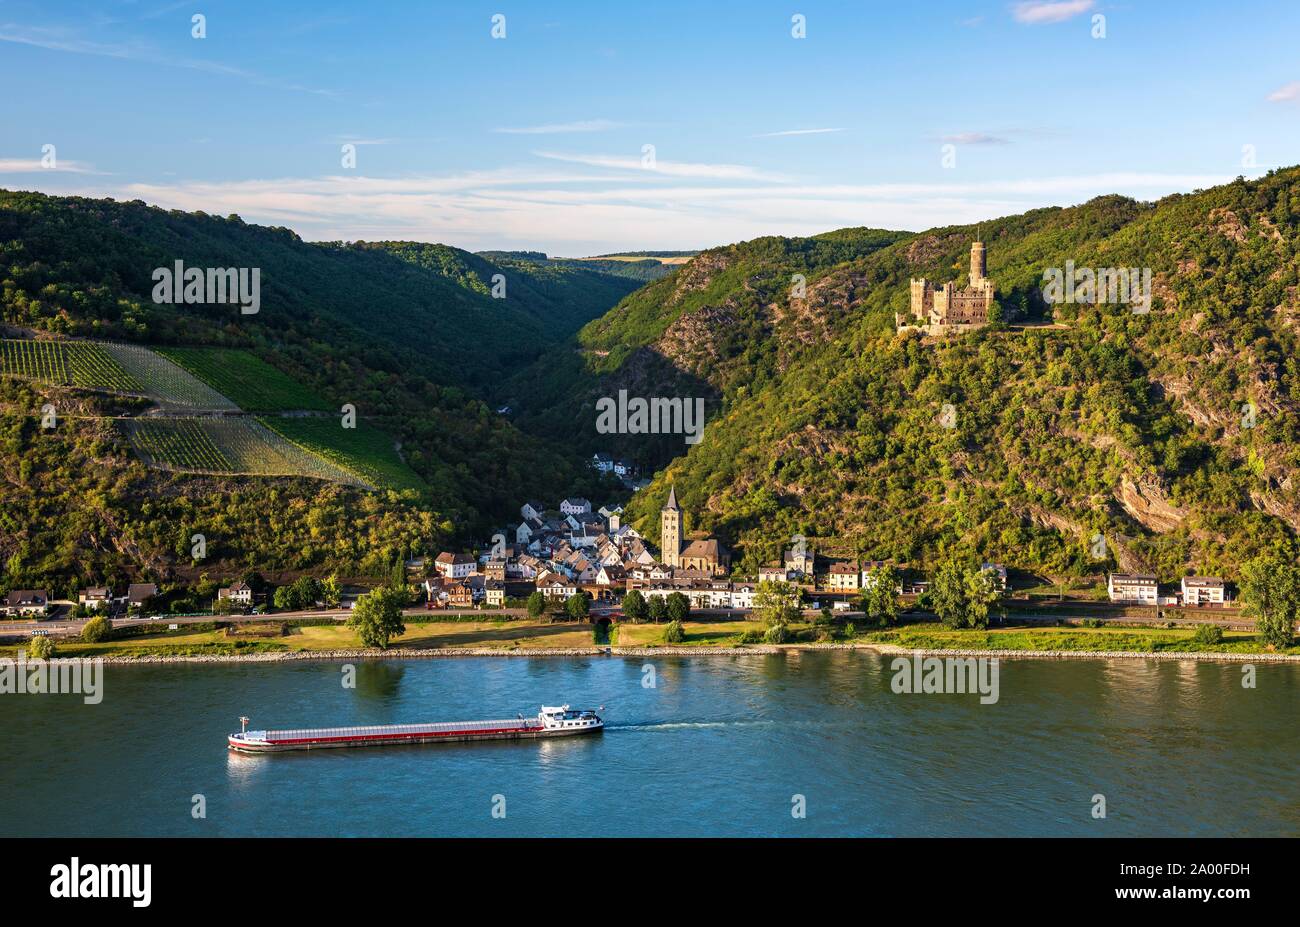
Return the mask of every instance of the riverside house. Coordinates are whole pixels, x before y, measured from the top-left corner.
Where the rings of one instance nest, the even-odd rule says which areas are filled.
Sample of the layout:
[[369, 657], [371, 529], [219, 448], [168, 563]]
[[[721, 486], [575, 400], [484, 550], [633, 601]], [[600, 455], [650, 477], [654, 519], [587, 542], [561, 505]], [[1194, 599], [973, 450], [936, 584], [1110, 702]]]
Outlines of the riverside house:
[[15, 590], [9, 592], [3, 607], [6, 614], [11, 617], [43, 617], [47, 612], [49, 605], [47, 590]]
[[860, 587], [861, 570], [856, 560], [846, 562], [836, 562], [831, 565], [828, 574], [828, 583], [827, 588], [833, 591], [843, 591], [848, 592], [857, 591]]
[[1111, 573], [1108, 577], [1108, 593], [1111, 602], [1137, 604], [1154, 606], [1158, 604], [1158, 585], [1157, 578], [1150, 574]]
[[1182, 604], [1187, 606], [1222, 605], [1227, 601], [1225, 581], [1218, 577], [1197, 577], [1183, 577], [1181, 581]]

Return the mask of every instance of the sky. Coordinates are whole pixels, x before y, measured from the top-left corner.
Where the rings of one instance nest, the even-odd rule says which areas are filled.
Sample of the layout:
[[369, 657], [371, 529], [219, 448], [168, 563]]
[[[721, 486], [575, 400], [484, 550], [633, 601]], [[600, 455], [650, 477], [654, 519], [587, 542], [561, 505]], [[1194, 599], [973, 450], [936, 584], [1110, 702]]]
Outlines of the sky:
[[912, 230], [972, 222], [1116, 192], [1148, 200], [1300, 163], [1300, 3], [1061, 0], [1014, 2], [891, 0], [663, 0], [653, 3], [578, 0], [223, 2], [212, 0], [0, 0], [0, 188], [131, 199], [291, 228], [307, 240], [401, 239], [442, 242], [468, 249], [532, 249], [560, 256], [709, 247], [771, 234], [808, 235], [853, 225]]

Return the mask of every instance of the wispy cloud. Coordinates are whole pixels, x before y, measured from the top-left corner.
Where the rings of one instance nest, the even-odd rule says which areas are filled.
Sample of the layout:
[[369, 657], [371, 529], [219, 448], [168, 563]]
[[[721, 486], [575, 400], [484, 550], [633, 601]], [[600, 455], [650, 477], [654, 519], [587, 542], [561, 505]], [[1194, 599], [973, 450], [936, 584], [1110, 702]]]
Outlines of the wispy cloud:
[[1010, 144], [1010, 140], [1003, 137], [981, 132], [964, 132], [941, 136], [938, 139], [946, 143], [968, 145], [1001, 145]]
[[836, 133], [847, 131], [842, 127], [837, 128], [820, 128], [788, 130], [757, 134], [751, 137], [757, 138], [795, 136]]
[[329, 140], [328, 144], [351, 144], [357, 146], [381, 146], [395, 144], [399, 141], [395, 138], [374, 138], [345, 135], [340, 135]]
[[1300, 81], [1292, 81], [1278, 88], [1268, 95], [1267, 100], [1271, 102], [1291, 102], [1300, 100]]
[[649, 167], [640, 157], [598, 154], [572, 154], [548, 151], [533, 151], [534, 155], [546, 159], [625, 172], [636, 172], [643, 175], [659, 175], [682, 178], [737, 180], [765, 180], [776, 182], [782, 180], [776, 175], [768, 174], [750, 166], [731, 164], [679, 162], [656, 158]]
[[494, 133], [525, 135], [533, 135], [585, 133], [605, 131], [623, 127], [624, 123], [601, 119], [547, 124], [527, 127], [505, 127], [492, 129]]
[[1014, 4], [1012, 11], [1013, 18], [1018, 22], [1032, 25], [1061, 22], [1081, 14], [1093, 8], [1094, 0], [1039, 0], [1030, 0]]
[[1106, 173], [952, 183], [804, 184], [721, 178], [661, 178], [649, 183], [628, 182], [651, 172], [623, 175], [543, 166], [404, 177], [341, 176], [224, 181], [186, 181], [122, 184], [43, 172], [41, 186], [49, 192], [141, 199], [160, 207], [240, 215], [250, 222], [288, 226], [309, 240], [344, 240], [389, 238], [447, 242], [468, 249], [531, 247], [557, 254], [583, 254], [627, 248], [705, 247], [771, 234], [804, 235], [857, 225], [916, 230], [981, 221], [1042, 206], [1075, 204], [1102, 194], [1117, 192], [1146, 199], [1228, 182], [1229, 175], [1141, 173]]
[[8, 159], [0, 158], [0, 174], [10, 174], [62, 172], [76, 174], [104, 175], [104, 172], [96, 171], [93, 166], [85, 163], [71, 160], [56, 159], [57, 167], [49, 168], [42, 166], [40, 159], [20, 159], [12, 158]]
[[187, 69], [240, 79], [256, 85], [276, 89], [332, 97], [338, 96], [335, 91], [311, 87], [266, 77], [248, 70], [212, 61], [163, 55], [148, 47], [135, 43], [110, 43], [88, 40], [64, 29], [47, 27], [30, 27], [6, 23], [0, 25], [0, 42], [26, 45], [66, 53], [135, 61], [154, 65]]

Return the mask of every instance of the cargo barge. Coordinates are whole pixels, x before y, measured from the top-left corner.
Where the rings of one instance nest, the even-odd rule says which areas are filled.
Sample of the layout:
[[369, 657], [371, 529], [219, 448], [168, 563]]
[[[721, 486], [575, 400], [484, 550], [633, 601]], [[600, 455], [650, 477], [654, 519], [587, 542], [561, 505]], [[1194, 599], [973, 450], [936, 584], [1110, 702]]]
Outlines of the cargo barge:
[[243, 731], [228, 735], [228, 749], [242, 753], [261, 753], [332, 748], [540, 738], [594, 733], [603, 729], [603, 721], [593, 710], [575, 710], [566, 705], [555, 707], [543, 706], [536, 717], [497, 720], [314, 729], [248, 731], [248, 718], [240, 718]]

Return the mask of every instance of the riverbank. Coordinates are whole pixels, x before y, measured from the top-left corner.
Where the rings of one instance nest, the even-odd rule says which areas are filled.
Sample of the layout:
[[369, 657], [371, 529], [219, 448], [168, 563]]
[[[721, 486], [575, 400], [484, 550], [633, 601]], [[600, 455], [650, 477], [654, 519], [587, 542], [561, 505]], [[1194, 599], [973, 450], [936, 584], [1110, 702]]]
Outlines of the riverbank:
[[892, 644], [870, 643], [831, 643], [825, 644], [750, 645], [730, 647], [690, 647], [674, 646], [623, 648], [618, 647], [505, 649], [501, 648], [373, 649], [326, 651], [282, 651], [243, 654], [170, 654], [111, 655], [102, 657], [104, 663], [118, 665], [260, 663], [298, 662], [302, 661], [335, 662], [373, 660], [412, 660], [475, 657], [514, 657], [518, 658], [571, 657], [652, 658], [670, 656], [706, 656], [711, 657], [760, 656], [786, 653], [859, 651], [887, 656], [905, 656], [1049, 660], [1089, 660], [1106, 659], [1250, 663], [1300, 663], [1300, 654], [1191, 651], [1139, 651], [1071, 650], [1047, 651], [980, 649], [912, 649]]
[[[946, 629], [932, 622], [887, 629], [862, 630], [849, 637], [825, 627], [804, 624], [793, 626], [794, 642], [780, 645], [761, 643], [761, 625], [743, 620], [686, 622], [684, 642], [666, 644], [664, 624], [618, 625], [608, 643], [587, 624], [502, 620], [411, 623], [386, 651], [364, 648], [350, 629], [340, 626], [291, 627], [272, 634], [183, 629], [127, 636], [91, 645], [74, 639], [56, 641], [58, 657], [101, 658], [114, 663], [195, 663], [444, 658], [462, 656], [515, 656], [562, 657], [607, 655], [640, 658], [659, 656], [765, 655], [788, 651], [857, 650], [881, 653], [1051, 659], [1086, 659], [1109, 658], [1285, 662], [1300, 657], [1300, 645], [1275, 653], [1249, 632], [1228, 632], [1219, 643], [1197, 642], [1189, 629], [1154, 628], [1002, 627], [986, 631]], [[0, 649], [0, 656], [16, 656], [19, 643]]]

